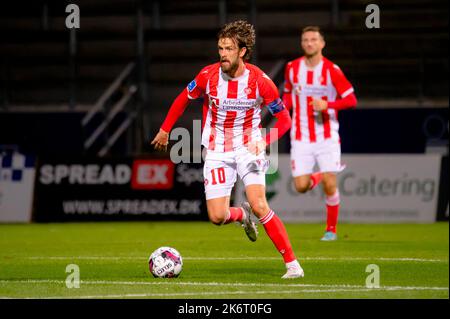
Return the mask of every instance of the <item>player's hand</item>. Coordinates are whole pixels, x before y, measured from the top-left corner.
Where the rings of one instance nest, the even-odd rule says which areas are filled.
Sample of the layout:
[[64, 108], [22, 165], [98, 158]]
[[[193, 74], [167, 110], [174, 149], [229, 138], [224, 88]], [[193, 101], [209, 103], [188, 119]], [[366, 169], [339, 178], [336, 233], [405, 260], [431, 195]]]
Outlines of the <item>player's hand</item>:
[[323, 111], [327, 109], [328, 107], [328, 102], [324, 100], [320, 99], [313, 99], [310, 103], [313, 107], [314, 111]]
[[163, 130], [161, 128], [151, 143], [151, 145], [154, 145], [154, 148], [159, 151], [167, 151], [168, 141], [169, 137], [169, 133], [168, 133]]
[[247, 148], [251, 154], [258, 155], [263, 151], [264, 151], [267, 145], [266, 144], [265, 140], [261, 139], [263, 140], [256, 141], [252, 141], [248, 144]]

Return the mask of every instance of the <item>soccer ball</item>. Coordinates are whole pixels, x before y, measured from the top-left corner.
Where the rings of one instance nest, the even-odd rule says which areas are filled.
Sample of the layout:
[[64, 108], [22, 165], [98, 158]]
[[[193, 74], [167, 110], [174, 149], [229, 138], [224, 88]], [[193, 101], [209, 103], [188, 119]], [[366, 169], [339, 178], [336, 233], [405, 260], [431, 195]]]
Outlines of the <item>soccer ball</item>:
[[165, 278], [169, 278], [178, 277], [182, 270], [182, 264], [183, 266], [182, 258], [180, 254], [176, 249], [169, 247], [160, 247], [153, 252], [150, 256], [149, 261], [149, 269], [151, 273], [154, 277]]

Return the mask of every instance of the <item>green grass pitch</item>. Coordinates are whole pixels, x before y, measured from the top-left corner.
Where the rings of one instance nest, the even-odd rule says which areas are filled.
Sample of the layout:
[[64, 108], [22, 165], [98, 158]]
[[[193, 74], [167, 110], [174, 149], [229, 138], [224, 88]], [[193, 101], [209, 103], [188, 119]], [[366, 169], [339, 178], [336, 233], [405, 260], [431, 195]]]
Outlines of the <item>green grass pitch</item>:
[[[286, 224], [287, 229], [296, 253], [305, 271], [305, 278], [286, 280], [281, 279], [285, 269], [282, 259], [259, 224], [260, 236], [256, 242], [250, 242], [239, 225], [215, 226], [207, 222], [104, 222], [98, 223], [37, 224], [21, 225], [0, 225], [0, 298], [156, 298], [160, 299], [175, 298], [179, 299], [200, 298], [248, 298], [252, 299], [299, 298], [449, 298], [449, 223], [421, 224], [340, 224], [339, 229], [339, 240], [335, 242], [320, 242], [324, 224]], [[180, 277], [171, 279], [155, 279], [149, 274], [147, 261], [151, 252], [161, 246], [171, 246], [179, 250], [183, 257], [184, 265]], [[66, 288], [66, 267], [69, 263], [79, 265], [81, 282], [79, 288]], [[371, 274], [365, 270], [369, 264], [377, 264], [380, 272], [380, 288], [366, 288], [366, 278]]]

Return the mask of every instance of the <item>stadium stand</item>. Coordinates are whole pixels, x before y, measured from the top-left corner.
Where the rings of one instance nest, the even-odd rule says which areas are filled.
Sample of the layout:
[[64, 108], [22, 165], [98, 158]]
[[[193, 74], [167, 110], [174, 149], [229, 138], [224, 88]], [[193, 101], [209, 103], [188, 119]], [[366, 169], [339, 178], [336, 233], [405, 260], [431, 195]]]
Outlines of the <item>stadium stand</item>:
[[[381, 5], [381, 30], [370, 30], [364, 27], [366, 1], [338, 1], [338, 14], [333, 23], [332, 1], [256, 1], [256, 24], [258, 33], [257, 59], [262, 68], [269, 69], [277, 59], [289, 60], [299, 55], [298, 38], [300, 26], [316, 23], [324, 28], [327, 39], [326, 53], [346, 70], [363, 100], [377, 97], [392, 98], [442, 98], [448, 96], [448, 59], [448, 23], [446, 1], [390, 1]], [[22, 19], [12, 18], [9, 10], [2, 10], [0, 25], [3, 43], [0, 49], [4, 85], [2, 107], [29, 104], [50, 105], [67, 103], [67, 94], [70, 72], [69, 33], [64, 24], [65, 16], [64, 3], [47, 1], [25, 7], [18, 5], [12, 10], [20, 10]], [[160, 1], [158, 7], [149, 2], [143, 2], [145, 37], [145, 56], [148, 61], [146, 72], [153, 104], [161, 107], [166, 105], [181, 87], [186, 84], [205, 62], [213, 62], [215, 55], [214, 35], [220, 23], [219, 8], [216, 1]], [[80, 6], [82, 27], [77, 31], [76, 76], [76, 99], [78, 104], [92, 104], [105, 88], [136, 55], [136, 6], [132, 1], [75, 1]], [[227, 0], [226, 19], [250, 18], [250, 1]]]
[[[325, 54], [342, 67], [355, 87], [359, 101], [359, 108], [390, 107], [440, 107], [448, 105], [448, 13], [447, 2], [442, 0], [381, 1], [381, 29], [369, 29], [365, 27], [366, 7], [371, 1], [349, 0], [282, 1], [256, 0], [188, 1], [178, 0], [166, 1], [83, 0], [74, 2], [81, 8], [81, 28], [74, 33], [71, 46], [71, 33], [65, 26], [65, 6], [72, 1], [37, 1], [25, 6], [18, 3], [9, 3], [7, 9], [0, 12], [0, 35], [2, 42], [0, 48], [1, 86], [0, 111], [88, 111], [128, 64], [137, 60], [137, 66], [130, 76], [131, 81], [137, 83], [140, 90], [138, 98], [151, 127], [157, 126], [172, 100], [203, 66], [216, 60], [215, 34], [223, 22], [241, 18], [250, 20], [257, 28], [257, 46], [253, 61], [268, 73], [280, 61], [287, 61], [300, 56], [299, 33], [302, 26], [316, 24], [324, 28], [327, 44]], [[182, 119], [187, 123], [198, 116], [202, 112], [198, 109]], [[281, 85], [281, 71], [273, 79]]]

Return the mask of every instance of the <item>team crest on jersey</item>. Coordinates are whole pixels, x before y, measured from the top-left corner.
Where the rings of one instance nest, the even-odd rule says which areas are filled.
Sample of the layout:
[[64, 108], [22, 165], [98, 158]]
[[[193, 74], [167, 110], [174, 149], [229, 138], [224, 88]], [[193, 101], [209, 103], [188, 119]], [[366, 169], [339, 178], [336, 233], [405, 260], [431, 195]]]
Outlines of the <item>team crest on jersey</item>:
[[245, 94], [250, 95], [252, 93], [252, 89], [249, 87], [248, 87], [244, 89]]
[[322, 76], [321, 75], [318, 79], [319, 83], [323, 85], [325, 81], [324, 77]]
[[189, 92], [192, 92], [195, 88], [197, 85], [195, 79], [193, 80], [188, 84], [187, 88]]

